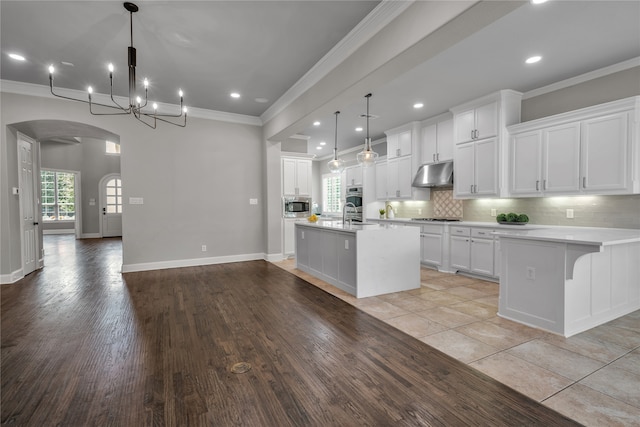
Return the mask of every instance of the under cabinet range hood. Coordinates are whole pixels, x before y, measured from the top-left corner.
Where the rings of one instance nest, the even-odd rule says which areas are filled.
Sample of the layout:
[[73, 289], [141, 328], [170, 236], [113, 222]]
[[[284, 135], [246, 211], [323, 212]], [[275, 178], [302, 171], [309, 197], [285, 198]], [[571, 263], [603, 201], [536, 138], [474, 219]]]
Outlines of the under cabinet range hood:
[[427, 188], [436, 187], [453, 187], [453, 163], [451, 160], [446, 162], [428, 164], [424, 164], [420, 166], [412, 184], [413, 187]]

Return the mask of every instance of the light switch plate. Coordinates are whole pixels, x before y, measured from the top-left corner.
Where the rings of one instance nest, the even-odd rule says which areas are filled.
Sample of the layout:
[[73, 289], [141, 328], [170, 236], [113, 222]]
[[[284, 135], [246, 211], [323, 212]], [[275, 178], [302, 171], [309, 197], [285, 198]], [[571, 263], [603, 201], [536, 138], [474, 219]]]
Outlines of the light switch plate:
[[566, 209], [566, 217], [570, 219], [573, 219], [574, 217], [574, 210], [572, 209]]
[[257, 205], [258, 203], [258, 199], [256, 198], [250, 198], [249, 202], [251, 206], [252, 205]]
[[497, 210], [495, 209], [491, 209], [491, 215], [492, 217], [496, 217], [497, 215]]
[[144, 199], [141, 197], [130, 197], [129, 200], [129, 204], [132, 205], [140, 205], [144, 204]]

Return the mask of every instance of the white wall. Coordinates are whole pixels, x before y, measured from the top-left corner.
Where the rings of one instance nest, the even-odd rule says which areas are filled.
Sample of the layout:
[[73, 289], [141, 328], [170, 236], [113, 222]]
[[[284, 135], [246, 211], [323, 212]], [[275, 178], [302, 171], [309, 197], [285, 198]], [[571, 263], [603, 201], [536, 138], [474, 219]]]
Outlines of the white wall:
[[[7, 274], [20, 268], [19, 237], [18, 198], [10, 195], [12, 186], [17, 186], [17, 163], [16, 138], [6, 126], [17, 122], [45, 119], [79, 121], [107, 130], [121, 137], [121, 170], [125, 203], [123, 215], [123, 262], [126, 269], [158, 268], [244, 259], [262, 258], [265, 252], [263, 177], [263, 160], [262, 129], [257, 126], [194, 118], [189, 118], [187, 129], [159, 124], [157, 131], [148, 128], [129, 116], [90, 116], [84, 104], [63, 100], [2, 93], [0, 104], [2, 110], [1, 127], [4, 131], [1, 142], [0, 189], [1, 257], [0, 274]], [[128, 205], [129, 197], [144, 197], [144, 205]], [[258, 198], [259, 205], [249, 205], [249, 198]], [[208, 252], [200, 251], [203, 244], [207, 246]]]

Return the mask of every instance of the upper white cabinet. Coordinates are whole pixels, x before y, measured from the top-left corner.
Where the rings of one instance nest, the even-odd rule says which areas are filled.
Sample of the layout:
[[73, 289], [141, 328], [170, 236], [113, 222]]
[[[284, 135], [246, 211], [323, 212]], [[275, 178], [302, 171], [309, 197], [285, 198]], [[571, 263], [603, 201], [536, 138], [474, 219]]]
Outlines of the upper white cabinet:
[[453, 120], [450, 114], [446, 114], [444, 118], [439, 117], [422, 122], [421, 141], [421, 149], [420, 164], [433, 163], [447, 161], [453, 159]]
[[498, 127], [498, 100], [493, 100], [483, 104], [469, 107], [460, 111], [455, 114], [455, 141], [457, 144], [480, 139], [497, 136]]
[[453, 108], [453, 138], [455, 142], [454, 153], [454, 197], [460, 198], [502, 197], [507, 195], [508, 185], [508, 161], [507, 150], [508, 133], [506, 127], [519, 122], [522, 94], [511, 90], [503, 90], [498, 92]]
[[411, 157], [400, 157], [402, 158], [387, 159], [387, 193], [388, 199], [409, 199], [412, 195], [412, 186], [411, 186], [413, 177], [411, 165], [412, 161]]
[[389, 159], [411, 155], [412, 153], [412, 143], [413, 141], [411, 129], [395, 131], [386, 131], [387, 139], [387, 158]]
[[518, 196], [570, 195], [579, 194], [623, 194], [640, 193], [639, 173], [640, 155], [638, 139], [638, 105], [640, 97], [633, 97], [622, 100], [557, 115], [509, 127], [510, 136], [510, 194]]
[[363, 168], [360, 164], [355, 166], [352, 166], [345, 168], [345, 186], [363, 186]]
[[311, 195], [312, 173], [312, 160], [306, 159], [286, 158], [282, 158], [282, 191], [283, 195], [300, 195], [309, 196]]
[[387, 164], [386, 159], [382, 161], [378, 161], [375, 166], [375, 192], [376, 200], [380, 200], [384, 201], [388, 200], [387, 181]]

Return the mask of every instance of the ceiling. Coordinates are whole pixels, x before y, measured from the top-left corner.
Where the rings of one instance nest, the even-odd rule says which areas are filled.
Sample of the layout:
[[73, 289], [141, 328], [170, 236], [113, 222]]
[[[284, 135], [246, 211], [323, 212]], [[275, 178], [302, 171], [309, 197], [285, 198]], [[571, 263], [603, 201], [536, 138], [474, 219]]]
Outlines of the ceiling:
[[[150, 98], [165, 103], [177, 103], [177, 88], [184, 89], [186, 106], [259, 117], [377, 6], [379, 1], [351, 0], [321, 1], [184, 1], [178, 1], [137, 1], [140, 11], [134, 14], [133, 36], [138, 58], [138, 78], [148, 76], [151, 82]], [[422, 120], [446, 111], [453, 106], [500, 89], [512, 89], [524, 92], [640, 56], [640, 0], [611, 1], [571, 0], [552, 0], [539, 6], [528, 3], [406, 73], [380, 87], [371, 88], [370, 114], [380, 117], [370, 121], [370, 134], [375, 139], [382, 137], [385, 130], [416, 120]], [[56, 63], [55, 85], [84, 91], [90, 83], [98, 92], [108, 93], [107, 62], [115, 64], [115, 94], [126, 96], [126, 48], [129, 44], [129, 15], [120, 1], [0, 1], [1, 79], [45, 85], [48, 81], [46, 67]], [[361, 98], [341, 107], [338, 132], [340, 151], [363, 143], [364, 133], [355, 132], [355, 126], [364, 126], [365, 98]], [[321, 122], [320, 126], [309, 125], [301, 134], [308, 136], [308, 151], [321, 157], [331, 154], [334, 138], [335, 116], [313, 118]], [[527, 66], [523, 60], [534, 53], [544, 57], [539, 63]], [[17, 63], [5, 56], [11, 52], [21, 53], [28, 60]], [[426, 105], [418, 111], [411, 106], [418, 101]], [[229, 98], [232, 91], [241, 93], [240, 99]], [[315, 150], [321, 140], [327, 142], [322, 150]]]

